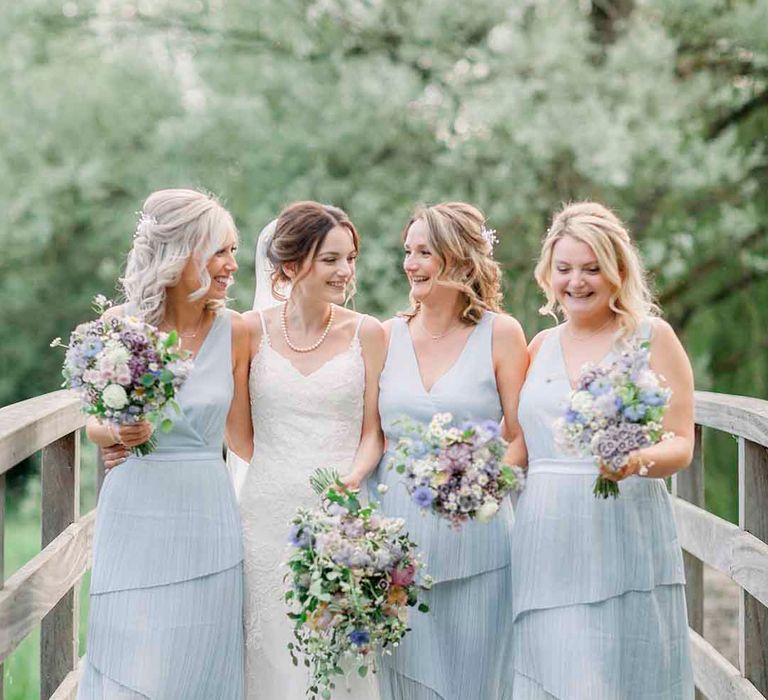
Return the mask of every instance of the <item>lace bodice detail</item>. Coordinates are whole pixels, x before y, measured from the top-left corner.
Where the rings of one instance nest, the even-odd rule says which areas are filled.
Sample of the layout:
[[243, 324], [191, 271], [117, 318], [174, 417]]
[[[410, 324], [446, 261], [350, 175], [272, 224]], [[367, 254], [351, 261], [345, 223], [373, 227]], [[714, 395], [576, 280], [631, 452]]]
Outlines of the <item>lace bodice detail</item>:
[[247, 681], [250, 687], [258, 687], [255, 668], [261, 668], [257, 656], [268, 657], [270, 666], [286, 666], [286, 674], [293, 668], [285, 645], [290, 639], [290, 624], [283, 601], [285, 566], [290, 521], [298, 507], [315, 507], [319, 501], [309, 485], [309, 476], [318, 467], [334, 467], [343, 475], [350, 468], [360, 440], [364, 406], [365, 368], [358, 336], [359, 326], [348, 349], [336, 355], [309, 375], [304, 375], [271, 346], [265, 329], [259, 351], [252, 360], [249, 379], [255, 450], [241, 494], [241, 507], [245, 554], [246, 594], [245, 617], [248, 660], [247, 672], [255, 675]]

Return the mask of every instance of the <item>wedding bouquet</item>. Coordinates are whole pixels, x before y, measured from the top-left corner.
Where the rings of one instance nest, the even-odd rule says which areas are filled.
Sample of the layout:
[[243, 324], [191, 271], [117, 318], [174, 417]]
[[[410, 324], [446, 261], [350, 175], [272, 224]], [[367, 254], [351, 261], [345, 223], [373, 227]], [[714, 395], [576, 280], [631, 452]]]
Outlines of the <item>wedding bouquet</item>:
[[[646, 341], [633, 343], [611, 363], [599, 366], [588, 365], [582, 370], [576, 389], [570, 392], [564, 416], [555, 420], [555, 435], [558, 446], [565, 452], [579, 456], [592, 456], [599, 468], [617, 474], [627, 466], [629, 456], [632, 451], [653, 445], [672, 435], [663, 431], [662, 420], [668, 408], [672, 391], [661, 386], [659, 376], [649, 368], [650, 344]], [[599, 475], [592, 490], [596, 497], [617, 497], [620, 493], [618, 483]]]
[[416, 546], [403, 531], [404, 520], [376, 515], [375, 503], [361, 504], [356, 494], [345, 490], [334, 471], [318, 470], [311, 479], [312, 486], [322, 497], [321, 507], [314, 510], [299, 508], [291, 524], [290, 541], [295, 549], [287, 564], [289, 585], [284, 598], [290, 609], [289, 616], [295, 622], [294, 641], [287, 645], [295, 666], [300, 653], [311, 673], [308, 694], [312, 697], [330, 698], [334, 687], [333, 676], [344, 674], [345, 661], [356, 665], [358, 674], [364, 678], [374, 663], [375, 650], [388, 651], [388, 647], [397, 645], [408, 630], [409, 607], [417, 605], [420, 611], [427, 612], [428, 606], [418, 603], [417, 591], [431, 587], [431, 579], [424, 575], [417, 584], [417, 575], [423, 566], [415, 551]]
[[[84, 412], [114, 426], [148, 420], [169, 431], [173, 423], [165, 414], [166, 407], [171, 406], [180, 411], [175, 399], [179, 389], [188, 376], [192, 366], [187, 353], [178, 348], [177, 332], [164, 333], [134, 317], [124, 316], [98, 320], [81, 324], [71, 333], [69, 345], [64, 345], [58, 337], [51, 343], [52, 347], [63, 346], [67, 348], [63, 370], [64, 386], [74, 390], [80, 397]], [[149, 441], [130, 450], [136, 454], [147, 455], [157, 446], [154, 435]], [[105, 297], [98, 295], [94, 301], [94, 309], [102, 315], [109, 304]]]
[[405, 477], [405, 485], [414, 502], [425, 511], [429, 510], [449, 521], [457, 529], [470, 518], [485, 523], [496, 514], [504, 497], [513, 490], [520, 491], [524, 485], [524, 473], [521, 468], [504, 464], [502, 460], [506, 450], [506, 442], [501, 438], [498, 424], [493, 421], [467, 422], [459, 427], [451, 426], [453, 418], [449, 412], [434, 415], [428, 427], [404, 417], [398, 423], [404, 431], [397, 444], [389, 466]]

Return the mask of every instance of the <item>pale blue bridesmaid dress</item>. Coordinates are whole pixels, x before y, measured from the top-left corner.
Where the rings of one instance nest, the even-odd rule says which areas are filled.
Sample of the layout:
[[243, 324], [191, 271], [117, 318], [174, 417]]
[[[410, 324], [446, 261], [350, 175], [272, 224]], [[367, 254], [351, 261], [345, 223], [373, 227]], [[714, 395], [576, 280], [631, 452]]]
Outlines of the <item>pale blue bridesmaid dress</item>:
[[[562, 353], [559, 327], [547, 333], [535, 358], [521, 393], [519, 417], [529, 451], [528, 483], [517, 505], [512, 549], [514, 614], [514, 700], [669, 700], [694, 697], [689, 649], [682, 556], [669, 496], [663, 480], [634, 476], [621, 481], [619, 498], [603, 500], [593, 497], [592, 490], [597, 472], [592, 460], [565, 456], [553, 443], [552, 424], [561, 414], [570, 389]], [[650, 322], [641, 326], [641, 337], [650, 336]]]
[[243, 697], [242, 552], [240, 518], [232, 484], [222, 459], [223, 432], [233, 393], [230, 311], [219, 312], [196, 357], [193, 370], [177, 396], [182, 409], [169, 433], [158, 433], [159, 448], [145, 458], [132, 456], [106, 476], [98, 503], [90, 597], [91, 602], [86, 661], [78, 695], [79, 700], [111, 699], [194, 700], [239, 700]]
[[[381, 656], [379, 682], [383, 700], [494, 700], [507, 696], [511, 632], [511, 533], [513, 517], [509, 501], [488, 524], [466, 523], [459, 532], [450, 528], [447, 522], [429, 513], [425, 515], [409, 496], [399, 474], [387, 468], [392, 451], [400, 435], [395, 421], [404, 415], [427, 424], [435, 413], [450, 412], [458, 423], [468, 420], [501, 420], [502, 412], [492, 361], [492, 329], [494, 314], [487, 311], [470, 335], [457, 362], [427, 392], [423, 386], [407, 322], [399, 317], [393, 323], [386, 363], [381, 377], [379, 406], [388, 449], [369, 482], [370, 498], [380, 501], [384, 515], [405, 518], [410, 536], [419, 546], [435, 584], [425, 598], [431, 609], [426, 615], [411, 608], [409, 625], [412, 629], [391, 656]], [[377, 484], [389, 486], [385, 495], [377, 493]]]

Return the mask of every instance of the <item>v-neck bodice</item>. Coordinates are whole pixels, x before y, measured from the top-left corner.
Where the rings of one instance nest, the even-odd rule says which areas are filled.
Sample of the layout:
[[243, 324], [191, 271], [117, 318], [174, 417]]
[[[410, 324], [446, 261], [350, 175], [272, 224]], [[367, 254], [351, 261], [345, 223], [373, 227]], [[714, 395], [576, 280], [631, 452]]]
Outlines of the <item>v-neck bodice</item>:
[[435, 381], [428, 392], [424, 386], [415, 350], [406, 321], [397, 317], [393, 323], [386, 362], [381, 376], [379, 404], [382, 425], [389, 442], [396, 441], [399, 435], [395, 421], [406, 414], [413, 420], [428, 423], [436, 412], [451, 412], [457, 421], [476, 420], [501, 420], [502, 412], [492, 362], [492, 329], [494, 313], [487, 312], [466, 340], [464, 347], [453, 365]]

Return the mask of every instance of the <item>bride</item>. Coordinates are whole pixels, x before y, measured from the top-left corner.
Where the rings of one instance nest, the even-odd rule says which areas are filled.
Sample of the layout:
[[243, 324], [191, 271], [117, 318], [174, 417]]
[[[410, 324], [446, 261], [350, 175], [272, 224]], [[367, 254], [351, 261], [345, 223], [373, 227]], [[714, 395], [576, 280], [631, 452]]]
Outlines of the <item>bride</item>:
[[[347, 486], [356, 489], [382, 456], [383, 440], [378, 413], [378, 383], [386, 350], [384, 331], [379, 322], [342, 306], [354, 288], [355, 262], [359, 245], [358, 233], [343, 210], [313, 202], [298, 202], [287, 207], [261, 234], [257, 248], [257, 289], [254, 310], [244, 315], [251, 333], [250, 391], [255, 450], [240, 491], [245, 570], [246, 696], [260, 700], [301, 700], [305, 698], [308, 676], [304, 666], [294, 667], [286, 646], [294, 637], [283, 599], [290, 520], [299, 506], [315, 507], [319, 501], [309, 485], [308, 476], [319, 466], [337, 468]], [[336, 696], [367, 700], [377, 697], [374, 681], [355, 677], [353, 681], [338, 680]], [[272, 298], [290, 288], [290, 296], [276, 307]], [[265, 281], [265, 270], [271, 268], [271, 281]]]

